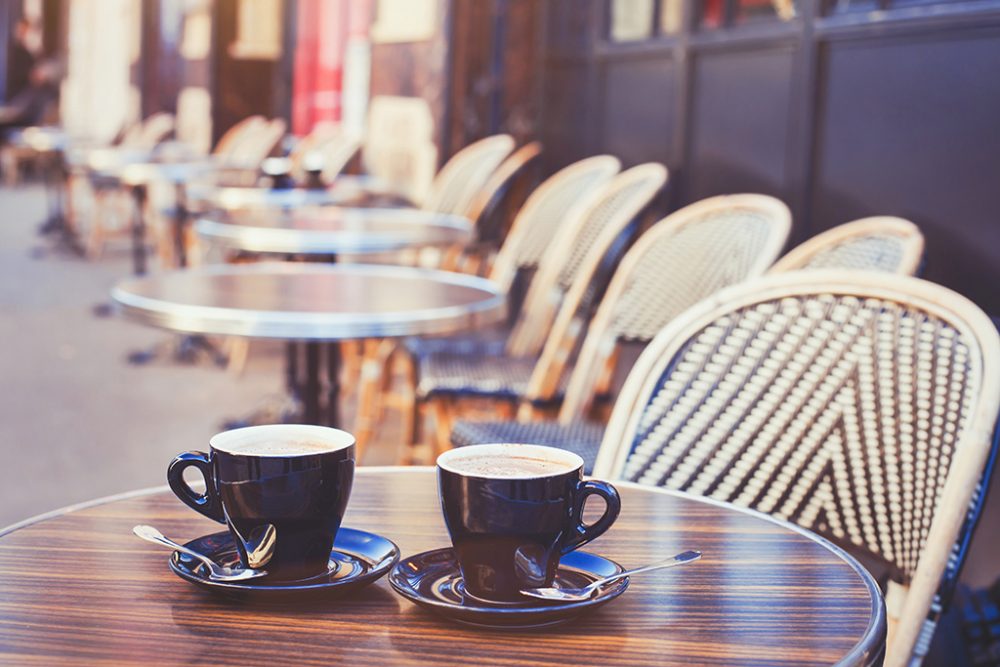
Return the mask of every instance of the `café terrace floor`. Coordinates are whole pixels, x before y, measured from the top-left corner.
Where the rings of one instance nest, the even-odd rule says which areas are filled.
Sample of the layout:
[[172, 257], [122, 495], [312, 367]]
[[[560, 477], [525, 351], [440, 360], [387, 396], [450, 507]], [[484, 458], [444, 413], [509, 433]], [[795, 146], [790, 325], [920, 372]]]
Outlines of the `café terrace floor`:
[[[244, 415], [264, 399], [282, 396], [282, 347], [276, 343], [253, 343], [246, 368], [239, 376], [204, 362], [189, 366], [160, 359], [142, 367], [127, 364], [126, 353], [168, 340], [168, 333], [129, 322], [118, 316], [103, 319], [92, 314], [93, 306], [107, 301], [109, 287], [130, 272], [127, 240], [112, 241], [101, 259], [93, 262], [54, 248], [53, 242], [36, 234], [45, 213], [44, 192], [38, 185], [0, 188], [0, 455], [0, 527], [63, 506], [134, 489], [164, 484], [167, 463], [181, 450], [204, 449], [225, 418]], [[962, 578], [973, 586], [989, 585], [1000, 573], [996, 558], [1000, 545], [1000, 483], [995, 482]], [[393, 464], [396, 459], [399, 430], [389, 423], [365, 456], [365, 464]], [[347, 404], [344, 415], [353, 415], [353, 406]]]

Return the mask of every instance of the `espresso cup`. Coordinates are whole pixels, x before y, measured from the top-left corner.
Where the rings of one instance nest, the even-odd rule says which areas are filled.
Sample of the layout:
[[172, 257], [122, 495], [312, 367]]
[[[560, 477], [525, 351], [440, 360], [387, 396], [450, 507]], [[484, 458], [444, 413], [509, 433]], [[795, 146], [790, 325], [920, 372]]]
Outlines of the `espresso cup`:
[[[333, 543], [349, 499], [355, 467], [355, 438], [344, 431], [319, 426], [281, 424], [248, 427], [223, 432], [211, 437], [209, 454], [193, 451], [180, 454], [169, 465], [167, 475], [169, 486], [180, 500], [211, 519], [228, 525], [244, 567], [265, 568], [269, 577], [286, 580], [300, 579], [326, 572]], [[183, 478], [184, 470], [193, 466], [200, 471], [206, 482], [206, 493], [197, 493]], [[273, 541], [273, 550], [261, 543]]]
[[[461, 571], [465, 594], [490, 602], [521, 602], [530, 599], [520, 593], [521, 589], [551, 586], [562, 555], [574, 550], [603, 534], [614, 522], [620, 512], [620, 500], [616, 489], [608, 482], [582, 479], [583, 460], [572, 452], [544, 446], [519, 444], [488, 444], [464, 447], [444, 453], [437, 460], [439, 489], [444, 517]], [[586, 501], [592, 494], [603, 498], [606, 506], [603, 515], [592, 524], [585, 524], [582, 516]]]

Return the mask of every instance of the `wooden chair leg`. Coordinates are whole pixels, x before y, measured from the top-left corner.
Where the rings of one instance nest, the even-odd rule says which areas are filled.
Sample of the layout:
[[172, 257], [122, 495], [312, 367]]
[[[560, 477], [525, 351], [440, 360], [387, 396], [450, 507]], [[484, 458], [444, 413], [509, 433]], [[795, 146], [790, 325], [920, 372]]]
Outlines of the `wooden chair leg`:
[[249, 353], [250, 343], [248, 339], [239, 337], [231, 337], [226, 340], [224, 345], [226, 349], [227, 363], [227, 371], [237, 376], [242, 374], [245, 369]]
[[383, 366], [379, 353], [382, 341], [375, 339], [363, 340], [357, 389], [358, 399], [354, 432], [356, 443], [356, 458], [358, 462], [362, 462], [364, 453], [372, 440], [375, 429], [376, 410]]
[[450, 436], [454, 420], [454, 403], [450, 398], [436, 398], [432, 403], [434, 414], [435, 430], [433, 446], [433, 450], [435, 459], [441, 454], [451, 449]]

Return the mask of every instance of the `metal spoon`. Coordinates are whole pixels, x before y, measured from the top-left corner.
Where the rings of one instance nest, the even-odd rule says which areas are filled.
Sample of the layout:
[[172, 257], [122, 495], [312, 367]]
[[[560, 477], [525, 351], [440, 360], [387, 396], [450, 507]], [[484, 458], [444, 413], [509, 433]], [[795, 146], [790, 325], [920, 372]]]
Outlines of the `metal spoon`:
[[525, 589], [519, 591], [525, 595], [551, 601], [581, 601], [589, 599], [603, 586], [638, 573], [680, 565], [698, 560], [702, 555], [700, 551], [685, 551], [674, 556], [667, 560], [626, 571], [596, 581], [583, 588], [558, 588], [552, 587]]
[[209, 579], [216, 581], [232, 582], [255, 578], [267, 574], [266, 570], [248, 569], [236, 569], [220, 566], [208, 557], [175, 542], [166, 537], [154, 527], [147, 525], [138, 525], [133, 528], [133, 533], [140, 538], [149, 542], [170, 548], [195, 558], [199, 560], [209, 568]]

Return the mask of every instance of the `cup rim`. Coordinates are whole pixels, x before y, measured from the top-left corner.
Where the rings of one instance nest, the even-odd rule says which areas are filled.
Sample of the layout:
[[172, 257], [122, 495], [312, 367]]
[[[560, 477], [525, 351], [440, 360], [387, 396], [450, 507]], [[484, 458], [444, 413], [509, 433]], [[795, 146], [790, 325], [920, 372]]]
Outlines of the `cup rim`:
[[[346, 449], [354, 445], [356, 441], [354, 435], [342, 430], [324, 426], [305, 424], [268, 424], [245, 427], [223, 431], [212, 436], [209, 442], [211, 448], [233, 456], [243, 456], [265, 458], [292, 458], [330, 454]], [[234, 451], [233, 447], [237, 447], [248, 440], [259, 437], [270, 439], [283, 438], [307, 439], [311, 442], [319, 441], [330, 446], [326, 450], [297, 453], [251, 453], [240, 451]]]
[[[452, 449], [439, 455], [436, 462], [438, 468], [459, 476], [483, 479], [510, 480], [544, 479], [572, 473], [582, 469], [585, 463], [580, 456], [567, 450], [543, 445], [512, 443], [485, 443]], [[523, 457], [541, 458], [559, 464], [564, 464], [566, 467], [555, 472], [535, 474], [511, 475], [492, 475], [476, 474], [454, 468], [452, 462], [456, 459], [468, 458], [485, 455], [509, 455], [513, 453]]]

